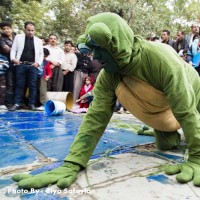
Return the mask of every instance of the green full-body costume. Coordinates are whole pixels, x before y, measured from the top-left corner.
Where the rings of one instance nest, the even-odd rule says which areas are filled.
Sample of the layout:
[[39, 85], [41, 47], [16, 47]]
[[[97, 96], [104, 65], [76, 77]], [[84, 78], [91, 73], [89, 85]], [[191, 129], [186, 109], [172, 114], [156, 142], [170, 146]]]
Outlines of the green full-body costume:
[[[94, 51], [94, 56], [98, 59], [105, 63], [105, 68], [100, 72], [95, 86], [94, 95], [94, 99], [90, 106], [87, 114], [84, 118], [77, 135], [70, 149], [70, 154], [64, 159], [68, 163], [85, 168], [113, 113], [115, 105], [116, 99], [119, 99], [123, 106], [139, 119], [155, 129], [157, 144], [160, 149], [170, 149], [177, 145], [179, 141], [179, 137], [177, 130], [181, 127], [183, 130], [189, 152], [189, 156], [188, 161], [180, 165], [168, 167], [165, 173], [174, 174], [181, 172], [177, 177], [178, 182], [187, 182], [193, 179], [195, 185], [200, 187], [200, 87], [200, 79], [197, 73], [193, 68], [180, 58], [178, 54], [168, 45], [146, 41], [141, 38], [134, 35], [131, 29], [123, 19], [117, 15], [112, 13], [102, 13], [88, 18], [85, 34], [79, 38], [79, 42], [83, 43]], [[22, 180], [20, 186], [25, 188], [46, 186], [42, 184], [35, 185], [32, 177], [28, 181]], [[68, 187], [77, 175], [71, 176], [73, 180], [63, 184], [58, 184], [59, 187]], [[78, 173], [81, 168], [77, 168], [74, 173]], [[15, 178], [15, 180], [20, 180], [24, 178]]]

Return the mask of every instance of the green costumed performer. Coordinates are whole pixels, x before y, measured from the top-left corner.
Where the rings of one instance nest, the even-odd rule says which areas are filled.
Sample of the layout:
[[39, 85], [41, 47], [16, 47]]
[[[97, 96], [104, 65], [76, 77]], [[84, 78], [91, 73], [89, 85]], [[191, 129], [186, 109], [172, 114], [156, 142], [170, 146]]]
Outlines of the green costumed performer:
[[94, 98], [90, 106], [87, 114], [84, 118], [77, 135], [70, 149], [70, 154], [65, 158], [65, 162], [60, 168], [34, 176], [21, 174], [13, 176], [14, 181], [18, 181], [19, 188], [41, 188], [56, 183], [61, 188], [68, 187], [76, 178], [79, 171], [85, 168], [113, 113], [116, 100], [117, 98], [123, 106], [135, 116], [146, 124], [154, 128], [155, 130], [156, 143], [159, 149], [172, 149], [179, 145], [180, 140], [180, 136], [177, 130], [182, 127], [186, 139], [189, 156], [187, 161], [182, 164], [166, 167], [166, 174], [178, 174], [176, 178], [178, 182], [186, 183], [193, 180], [195, 186], [200, 186], [200, 85], [200, 80], [196, 70], [182, 60], [176, 52], [169, 46], [165, 44], [150, 42], [134, 35], [131, 29], [121, 17], [113, 13], [103, 13], [90, 17], [87, 21], [87, 25], [85, 34], [78, 38], [79, 46], [79, 50], [85, 53], [93, 51], [95, 59], [97, 59], [103, 64], [104, 68], [100, 73], [96, 82], [94, 92]]

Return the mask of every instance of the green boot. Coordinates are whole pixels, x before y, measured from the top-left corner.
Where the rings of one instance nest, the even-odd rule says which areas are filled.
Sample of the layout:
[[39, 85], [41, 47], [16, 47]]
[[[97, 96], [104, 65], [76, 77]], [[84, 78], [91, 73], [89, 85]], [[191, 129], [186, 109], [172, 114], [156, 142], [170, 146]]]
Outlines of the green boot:
[[177, 131], [171, 132], [166, 132], [162, 131], [154, 130], [154, 136], [155, 134], [157, 148], [161, 150], [170, 150], [175, 149], [179, 146], [181, 139], [180, 135]]

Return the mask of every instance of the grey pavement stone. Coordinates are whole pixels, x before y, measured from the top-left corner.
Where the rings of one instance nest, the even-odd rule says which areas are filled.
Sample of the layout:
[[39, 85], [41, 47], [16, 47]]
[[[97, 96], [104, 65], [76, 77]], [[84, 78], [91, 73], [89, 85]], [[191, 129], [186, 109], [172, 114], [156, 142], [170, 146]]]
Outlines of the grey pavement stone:
[[92, 164], [90, 164], [87, 168], [86, 172], [81, 175], [78, 179], [77, 182], [80, 186], [82, 188], [88, 187], [88, 184], [94, 186], [92, 185], [96, 185], [125, 176], [132, 176], [130, 175], [140, 173], [141, 175], [143, 171], [148, 170], [153, 168], [155, 171], [159, 169], [155, 168], [158, 167], [163, 164], [167, 162], [165, 161], [151, 157], [147, 157], [139, 155], [128, 153], [124, 154], [123, 154], [106, 158], [103, 158], [98, 160]]

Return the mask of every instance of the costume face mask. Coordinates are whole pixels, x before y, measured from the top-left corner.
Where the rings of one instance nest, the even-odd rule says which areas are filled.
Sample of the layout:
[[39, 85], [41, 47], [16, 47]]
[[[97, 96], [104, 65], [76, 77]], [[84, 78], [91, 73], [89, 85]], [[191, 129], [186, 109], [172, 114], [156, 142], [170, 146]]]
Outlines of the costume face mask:
[[[94, 42], [90, 37], [88, 44], [90, 45], [86, 46], [86, 45], [82, 43], [78, 44], [77, 48], [78, 48], [80, 52], [86, 54], [90, 54], [93, 50], [93, 58], [98, 60], [102, 65], [106, 72], [111, 73], [113, 73], [118, 72], [119, 68], [118, 64], [117, 63], [112, 56], [106, 49], [102, 48], [96, 44]], [[89, 46], [91, 47], [88, 47]]]
[[104, 49], [99, 47], [95, 47], [93, 51], [93, 55], [94, 59], [96, 59], [102, 64], [104, 69], [105, 69], [105, 71], [109, 73], [113, 73], [118, 72], [119, 68], [116, 62], [109, 52], [108, 51]]

